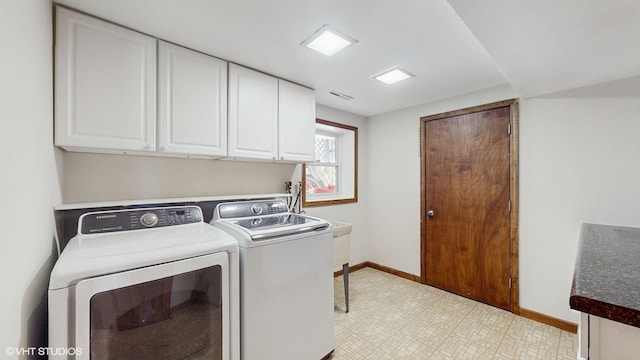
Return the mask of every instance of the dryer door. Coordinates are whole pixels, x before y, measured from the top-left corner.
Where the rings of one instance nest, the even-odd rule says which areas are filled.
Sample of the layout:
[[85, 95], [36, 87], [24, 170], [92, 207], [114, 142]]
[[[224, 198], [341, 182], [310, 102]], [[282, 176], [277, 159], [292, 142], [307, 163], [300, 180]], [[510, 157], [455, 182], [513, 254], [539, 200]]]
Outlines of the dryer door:
[[83, 353], [75, 359], [175, 359], [198, 358], [229, 360], [229, 274], [227, 253], [217, 253], [79, 281], [76, 288], [76, 346]]

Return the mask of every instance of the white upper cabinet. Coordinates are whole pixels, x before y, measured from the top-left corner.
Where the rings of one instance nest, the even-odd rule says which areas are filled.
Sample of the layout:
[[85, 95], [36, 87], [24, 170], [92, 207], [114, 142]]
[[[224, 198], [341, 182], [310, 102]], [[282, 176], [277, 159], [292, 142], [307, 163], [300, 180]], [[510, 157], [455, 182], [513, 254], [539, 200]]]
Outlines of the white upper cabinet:
[[70, 149], [79, 148], [124, 151], [155, 151], [156, 97], [156, 39], [97, 19], [56, 6], [55, 79], [55, 109], [56, 124], [55, 141], [56, 145]]
[[227, 62], [183, 47], [160, 41], [159, 46], [158, 99], [159, 103], [158, 126], [159, 152], [164, 153], [223, 157], [227, 155]]
[[235, 158], [273, 160], [277, 160], [278, 130], [278, 79], [268, 75], [233, 64], [229, 64], [229, 146], [228, 157]]
[[300, 162], [315, 162], [315, 91], [283, 80], [279, 80], [279, 117], [278, 121], [279, 145], [279, 155], [278, 159], [281, 161]]
[[188, 156], [286, 162], [313, 162], [315, 138], [315, 96], [313, 90], [201, 53], [176, 45], [61, 7], [56, 7], [55, 62], [55, 145], [73, 151], [141, 154], [167, 156]]

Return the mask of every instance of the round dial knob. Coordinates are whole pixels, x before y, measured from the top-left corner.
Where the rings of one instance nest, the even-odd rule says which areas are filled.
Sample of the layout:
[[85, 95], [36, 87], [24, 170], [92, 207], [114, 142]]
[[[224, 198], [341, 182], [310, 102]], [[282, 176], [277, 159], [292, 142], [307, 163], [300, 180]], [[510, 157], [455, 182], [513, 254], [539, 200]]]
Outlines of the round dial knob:
[[158, 222], [158, 215], [152, 212], [147, 212], [140, 217], [140, 222], [143, 226], [147, 227], [151, 227], [155, 226]]
[[262, 219], [258, 218], [251, 220], [252, 227], [253, 226], [258, 226], [262, 223]]
[[251, 208], [252, 212], [257, 215], [261, 214], [263, 210], [264, 209], [260, 206], [256, 204], [254, 204]]

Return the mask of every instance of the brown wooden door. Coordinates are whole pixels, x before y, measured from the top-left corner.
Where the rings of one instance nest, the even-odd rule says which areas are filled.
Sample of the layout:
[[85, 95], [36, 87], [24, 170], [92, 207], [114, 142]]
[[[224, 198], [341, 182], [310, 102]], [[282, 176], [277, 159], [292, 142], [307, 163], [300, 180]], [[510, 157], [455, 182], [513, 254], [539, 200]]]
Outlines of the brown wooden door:
[[424, 214], [423, 222], [426, 226], [426, 283], [504, 309], [511, 310], [510, 273], [510, 153], [509, 142], [510, 106], [458, 115], [427, 121], [423, 124], [424, 148], [423, 153], [425, 210], [433, 212], [432, 216]]

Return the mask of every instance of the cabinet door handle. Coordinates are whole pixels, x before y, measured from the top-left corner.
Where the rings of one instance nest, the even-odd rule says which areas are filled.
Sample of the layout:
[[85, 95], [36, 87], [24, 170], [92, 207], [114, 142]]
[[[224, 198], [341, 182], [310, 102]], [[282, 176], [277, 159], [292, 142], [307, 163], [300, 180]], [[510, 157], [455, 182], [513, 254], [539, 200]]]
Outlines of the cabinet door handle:
[[433, 210], [428, 210], [426, 214], [429, 217], [433, 217], [435, 215], [435, 211]]

